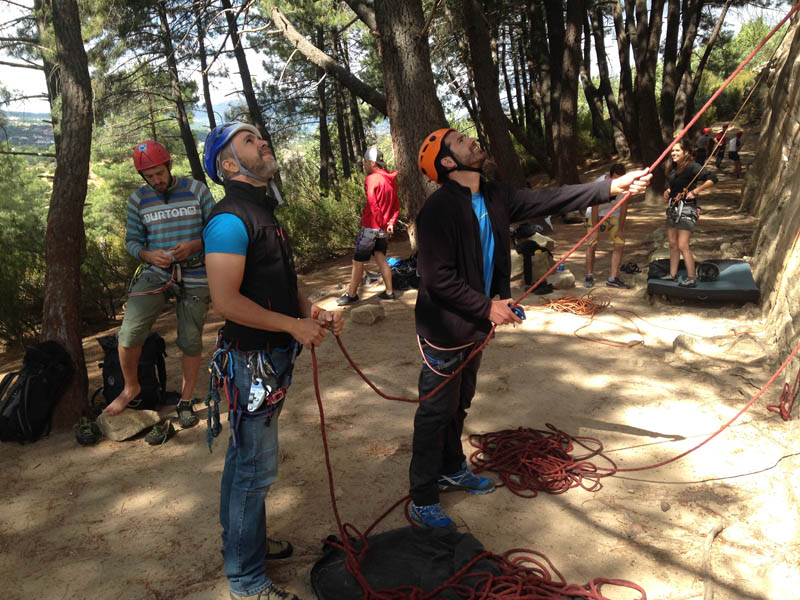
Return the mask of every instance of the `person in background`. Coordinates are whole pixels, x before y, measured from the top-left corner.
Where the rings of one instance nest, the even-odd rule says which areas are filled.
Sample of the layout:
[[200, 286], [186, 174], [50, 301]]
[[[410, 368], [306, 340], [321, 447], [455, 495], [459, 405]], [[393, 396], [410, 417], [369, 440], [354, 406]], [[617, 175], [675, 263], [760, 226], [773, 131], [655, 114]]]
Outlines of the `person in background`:
[[683, 287], [696, 287], [695, 261], [691, 251], [689, 242], [699, 216], [697, 202], [697, 198], [717, 182], [716, 175], [693, 160], [691, 143], [685, 138], [671, 149], [672, 166], [668, 176], [668, 187], [664, 192], [664, 197], [669, 203], [666, 213], [666, 224], [670, 253], [670, 271], [661, 280], [677, 281], [677, 273], [681, 254], [683, 256], [688, 276], [677, 284]]
[[[132, 282], [119, 337], [119, 359], [125, 383], [123, 391], [102, 411], [108, 415], [117, 415], [136, 399], [141, 390], [138, 379], [138, 364], [144, 342], [171, 295], [177, 297], [178, 347], [183, 351], [181, 398], [176, 407], [181, 427], [192, 427], [199, 421], [193, 410], [193, 392], [202, 360], [202, 332], [209, 305], [209, 293], [203, 254], [202, 231], [214, 206], [214, 200], [206, 185], [193, 179], [171, 175], [172, 161], [169, 152], [159, 143], [151, 140], [138, 144], [134, 150], [134, 166], [147, 183], [131, 194], [127, 202], [126, 241], [128, 253], [144, 262]], [[166, 427], [157, 424], [145, 439], [152, 444], [163, 443], [174, 431], [169, 423]]]
[[727, 150], [728, 156], [734, 163], [734, 173], [737, 180], [741, 175], [741, 162], [739, 154], [739, 151], [742, 145], [743, 130], [738, 130], [733, 138], [731, 138], [728, 142]]
[[717, 169], [721, 169], [725, 154], [726, 144], [726, 136], [728, 125], [724, 124], [719, 132], [715, 135], [714, 140], [716, 156], [716, 162], [715, 162]]
[[[608, 239], [613, 245], [609, 277], [606, 282], [606, 286], [626, 289], [630, 287], [618, 277], [625, 240], [624, 235], [624, 227], [627, 214], [627, 201], [608, 218], [603, 227], [608, 231]], [[587, 241], [586, 258], [586, 274], [584, 286], [588, 288], [594, 285], [593, 267], [600, 231], [595, 231]], [[611, 196], [608, 203], [592, 206], [586, 210], [586, 224], [588, 230], [595, 226], [613, 207], [616, 197]], [[625, 175], [626, 170], [623, 164], [615, 163], [610, 169], [608, 174], [600, 176], [596, 181], [600, 181]]]
[[698, 139], [695, 154], [695, 161], [702, 165], [710, 155], [713, 147], [713, 141], [710, 135], [711, 129], [707, 127], [702, 129], [702, 134]]
[[366, 205], [362, 213], [361, 228], [357, 237], [352, 264], [351, 278], [348, 291], [337, 300], [338, 305], [346, 305], [359, 301], [358, 290], [364, 273], [365, 265], [373, 256], [383, 279], [386, 289], [377, 296], [383, 300], [394, 300], [391, 270], [386, 259], [389, 238], [394, 232], [394, 226], [399, 215], [399, 203], [397, 191], [397, 171], [388, 171], [381, 152], [375, 148], [369, 148], [364, 155]]

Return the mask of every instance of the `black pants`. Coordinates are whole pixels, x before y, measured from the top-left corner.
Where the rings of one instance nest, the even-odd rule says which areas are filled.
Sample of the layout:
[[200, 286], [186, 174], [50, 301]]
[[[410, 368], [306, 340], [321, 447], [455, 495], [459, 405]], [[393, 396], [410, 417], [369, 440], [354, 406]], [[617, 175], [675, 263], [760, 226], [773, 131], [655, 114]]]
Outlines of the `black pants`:
[[[480, 351], [465, 368], [435, 395], [419, 404], [415, 415], [410, 474], [410, 494], [414, 503], [419, 506], [434, 504], [440, 501], [437, 480], [440, 474], [450, 474], [460, 470], [465, 458], [462, 448], [461, 437], [466, 416], [476, 389], [476, 381], [481, 359]], [[422, 341], [422, 348], [433, 368], [442, 373], [449, 374], [455, 371], [467, 357], [474, 346], [458, 350], [439, 350]], [[423, 397], [437, 387], [444, 379], [423, 363], [419, 379], [419, 396]]]

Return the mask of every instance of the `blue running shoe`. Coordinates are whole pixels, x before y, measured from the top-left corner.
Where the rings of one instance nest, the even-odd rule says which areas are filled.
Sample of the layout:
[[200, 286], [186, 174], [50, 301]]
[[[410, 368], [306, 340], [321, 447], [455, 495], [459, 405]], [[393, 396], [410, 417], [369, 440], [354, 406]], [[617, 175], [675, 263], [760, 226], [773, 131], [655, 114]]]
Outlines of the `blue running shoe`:
[[409, 516], [414, 523], [423, 528], [438, 527], [448, 527], [453, 525], [453, 521], [445, 514], [440, 503], [422, 506], [418, 506], [411, 502], [408, 511]]
[[438, 486], [440, 491], [467, 491], [472, 494], [484, 494], [492, 492], [495, 488], [495, 483], [489, 478], [477, 476], [467, 468], [466, 462], [463, 462], [461, 470], [455, 473], [447, 475], [441, 475], [438, 479]]

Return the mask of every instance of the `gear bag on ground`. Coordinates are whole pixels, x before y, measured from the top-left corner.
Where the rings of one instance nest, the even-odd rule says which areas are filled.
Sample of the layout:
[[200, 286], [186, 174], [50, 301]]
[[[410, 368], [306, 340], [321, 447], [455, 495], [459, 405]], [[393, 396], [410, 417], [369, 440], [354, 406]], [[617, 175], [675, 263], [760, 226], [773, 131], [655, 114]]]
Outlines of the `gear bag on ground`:
[[26, 349], [21, 370], [7, 374], [0, 383], [0, 441], [32, 442], [49, 433], [54, 408], [71, 381], [74, 373], [74, 368], [69, 353], [56, 341], [45, 341], [31, 346]]

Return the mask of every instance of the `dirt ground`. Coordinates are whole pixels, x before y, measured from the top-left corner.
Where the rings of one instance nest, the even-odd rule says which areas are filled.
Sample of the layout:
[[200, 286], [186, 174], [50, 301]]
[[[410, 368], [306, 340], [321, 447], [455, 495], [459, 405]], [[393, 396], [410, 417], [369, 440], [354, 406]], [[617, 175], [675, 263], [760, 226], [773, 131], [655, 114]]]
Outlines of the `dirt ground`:
[[[685, 600], [704, 597], [704, 585], [714, 585], [717, 600], [800, 598], [800, 553], [795, 470], [800, 466], [797, 421], [784, 422], [764, 408], [778, 393], [777, 385], [728, 431], [686, 458], [659, 469], [605, 479], [599, 492], [575, 491], [523, 500], [502, 488], [486, 496], [444, 495], [443, 504], [460, 529], [473, 533], [492, 552], [528, 547], [545, 553], [571, 583], [584, 583], [595, 577], [624, 578], [642, 585], [650, 599]], [[209, 454], [203, 422], [159, 447], [148, 446], [141, 437], [120, 444], [105, 440], [92, 447], [78, 447], [71, 432], [56, 433], [32, 445], [3, 444], [0, 456], [0, 575], [7, 600], [228, 598], [220, 550], [219, 491], [228, 427]], [[753, 334], [722, 341], [723, 352], [712, 356], [673, 350], [673, 340], [681, 333], [706, 339], [760, 326], [755, 307], [649, 300], [642, 289], [609, 289], [597, 286], [613, 303], [583, 334], [618, 341], [637, 339], [636, 331], [613, 310], [634, 310], [646, 344], [627, 349], [583, 341], [572, 334], [586, 318], [536, 309], [540, 296], [527, 297], [528, 317], [522, 326], [502, 328], [485, 352], [466, 434], [520, 427], [542, 428], [549, 422], [572, 434], [598, 437], [621, 467], [653, 464], [696, 445], [737, 412], [784, 358], [772, 355]], [[393, 502], [406, 494], [414, 405], [382, 400], [359, 379], [330, 339], [317, 351], [339, 510], [343, 518], [363, 530]], [[335, 532], [311, 373], [310, 351], [300, 357], [291, 393], [281, 417], [281, 472], [268, 497], [269, 534], [294, 543], [294, 557], [269, 565], [270, 577], [302, 598], [313, 598], [308, 572], [321, 554], [321, 539]], [[398, 302], [384, 302], [386, 318], [369, 327], [348, 321], [342, 340], [354, 358], [380, 388], [395, 395], [415, 396], [419, 364], [412, 317], [416, 291], [403, 291]], [[727, 173], [705, 203], [693, 246], [699, 259], [719, 257], [720, 242], [748, 241], [755, 220], [735, 212], [741, 183]], [[663, 225], [663, 209], [634, 204], [630, 211], [625, 260], [647, 265], [646, 235]], [[347, 256], [303, 277], [303, 285], [317, 301], [331, 308], [350, 274]], [[180, 375], [173, 313], [167, 312], [156, 327], [168, 342], [169, 389], [177, 389]], [[99, 386], [101, 350], [94, 336], [84, 341], [92, 389]], [[581, 225], [556, 225], [557, 257], [584, 233]], [[601, 283], [608, 275], [609, 248], [602, 239], [595, 273]], [[205, 327], [205, 347], [211, 350], [220, 320], [212, 313]], [[583, 255], [580, 251], [566, 261], [580, 284], [583, 278]], [[406, 524], [397, 510], [378, 527], [381, 531]], [[361, 291], [367, 302], [376, 303], [381, 284]], [[407, 245], [393, 243], [389, 254], [407, 256]], [[606, 590], [613, 599], [634, 598], [629, 591]], [[204, 372], [195, 395], [205, 396], [208, 379]], [[717, 525], [723, 527], [712, 544], [706, 538]], [[582, 287], [550, 295], [584, 294]]]

